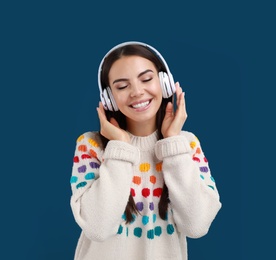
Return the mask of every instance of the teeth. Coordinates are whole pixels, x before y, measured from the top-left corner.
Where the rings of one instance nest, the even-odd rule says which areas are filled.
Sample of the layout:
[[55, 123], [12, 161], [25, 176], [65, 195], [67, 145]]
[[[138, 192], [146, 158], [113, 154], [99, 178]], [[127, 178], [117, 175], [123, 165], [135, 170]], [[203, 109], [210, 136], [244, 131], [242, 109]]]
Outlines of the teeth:
[[131, 106], [134, 108], [139, 108], [147, 106], [149, 103], [149, 101], [148, 101], [134, 105]]

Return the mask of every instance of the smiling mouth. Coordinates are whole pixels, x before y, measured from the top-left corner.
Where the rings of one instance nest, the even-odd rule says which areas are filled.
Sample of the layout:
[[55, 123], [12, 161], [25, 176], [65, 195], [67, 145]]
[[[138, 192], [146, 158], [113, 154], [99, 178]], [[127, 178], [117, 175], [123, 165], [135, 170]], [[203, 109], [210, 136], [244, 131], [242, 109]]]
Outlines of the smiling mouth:
[[148, 101], [143, 102], [132, 105], [131, 106], [132, 108], [137, 109], [143, 108], [147, 106], [148, 106], [151, 101], [152, 100], [148, 100]]

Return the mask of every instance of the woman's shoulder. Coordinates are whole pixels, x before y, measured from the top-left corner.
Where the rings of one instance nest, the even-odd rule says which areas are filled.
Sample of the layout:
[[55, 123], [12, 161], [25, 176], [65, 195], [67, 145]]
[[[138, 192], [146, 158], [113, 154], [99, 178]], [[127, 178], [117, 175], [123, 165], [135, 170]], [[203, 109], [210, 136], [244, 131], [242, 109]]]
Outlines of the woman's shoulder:
[[79, 152], [90, 155], [91, 156], [98, 159], [100, 161], [101, 161], [103, 157], [103, 152], [104, 154], [101, 138], [99, 132], [87, 131], [89, 132], [85, 132], [78, 137], [76, 141], [76, 150]]

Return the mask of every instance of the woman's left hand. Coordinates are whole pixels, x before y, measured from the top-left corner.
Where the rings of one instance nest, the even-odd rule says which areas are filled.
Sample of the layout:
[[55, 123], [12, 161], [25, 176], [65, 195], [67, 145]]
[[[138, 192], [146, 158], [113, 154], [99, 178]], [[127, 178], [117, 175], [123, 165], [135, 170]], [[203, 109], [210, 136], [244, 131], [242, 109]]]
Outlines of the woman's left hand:
[[176, 99], [177, 108], [174, 114], [174, 108], [172, 103], [170, 101], [167, 105], [166, 110], [161, 129], [162, 134], [164, 138], [173, 136], [178, 135], [179, 135], [185, 122], [187, 118], [186, 106], [185, 105], [184, 93], [178, 82], [175, 84], [176, 88]]

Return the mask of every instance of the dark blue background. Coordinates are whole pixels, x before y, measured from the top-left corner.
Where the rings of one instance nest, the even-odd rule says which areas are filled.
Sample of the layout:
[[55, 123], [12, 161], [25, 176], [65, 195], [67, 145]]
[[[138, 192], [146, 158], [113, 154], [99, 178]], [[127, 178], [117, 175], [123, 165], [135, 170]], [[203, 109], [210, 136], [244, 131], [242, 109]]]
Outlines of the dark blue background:
[[275, 16], [272, 4], [268, 1], [195, 1], [187, 3], [183, 1], [156, 2], [102, 1], [92, 3], [88, 1], [9, 1], [10, 4], [0, 3], [1, 39], [1, 168], [1, 254], [4, 259], [26, 259], [30, 260], [59, 259], [72, 259], [80, 231], [73, 218], [69, 204], [71, 192], [69, 183], [76, 138], [85, 131], [98, 129], [96, 109], [99, 99], [97, 80], [97, 69], [103, 55], [114, 45], [124, 41], [136, 40], [145, 42], [157, 48], [165, 58], [176, 80], [180, 82], [186, 93], [188, 119], [184, 128], [195, 133], [199, 138], [217, 183], [223, 206], [206, 237], [188, 240], [190, 260], [268, 259], [274, 252], [274, 243], [270, 236], [275, 234], [274, 191], [275, 175], [273, 149], [275, 145], [273, 124], [274, 96], [270, 93], [275, 87]]

